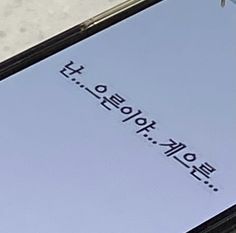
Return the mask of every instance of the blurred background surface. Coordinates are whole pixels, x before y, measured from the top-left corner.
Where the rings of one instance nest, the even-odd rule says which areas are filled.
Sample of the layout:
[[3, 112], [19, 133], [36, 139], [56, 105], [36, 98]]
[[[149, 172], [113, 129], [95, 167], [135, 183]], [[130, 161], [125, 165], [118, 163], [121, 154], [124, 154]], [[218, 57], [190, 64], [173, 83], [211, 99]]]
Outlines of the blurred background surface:
[[36, 0], [1, 0], [0, 5], [0, 62], [1, 62], [12, 56], [29, 48], [49, 38], [74, 26], [82, 22], [87, 19], [96, 15], [124, 1], [125, 0], [72, 0], [68, 1], [62, 0], [49, 0], [51, 1], [43, 0], [38, 1]]

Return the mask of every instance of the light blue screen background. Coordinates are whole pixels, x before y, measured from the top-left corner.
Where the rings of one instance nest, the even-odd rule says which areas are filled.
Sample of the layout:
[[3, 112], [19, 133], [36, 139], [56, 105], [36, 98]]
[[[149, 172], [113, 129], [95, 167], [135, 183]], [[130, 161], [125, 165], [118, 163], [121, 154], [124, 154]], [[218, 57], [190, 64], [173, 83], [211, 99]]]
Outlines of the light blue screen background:
[[[0, 146], [0, 182], [1, 186], [0, 205], [0, 232], [9, 233], [67, 233], [146, 233], [163, 232], [174, 233], [187, 231], [234, 204], [236, 193], [235, 181], [236, 95], [235, 66], [236, 44], [236, 7], [230, 3], [222, 10], [217, 1], [199, 1], [181, 0], [179, 1], [165, 1], [143, 12], [53, 56], [1, 82], [0, 89], [1, 123]], [[219, 188], [219, 192], [215, 193], [189, 175], [189, 171], [172, 158], [163, 155], [163, 149], [149, 144], [145, 138], [135, 134], [137, 128], [132, 122], [122, 123], [122, 115], [116, 110], [108, 111], [100, 105], [99, 101], [62, 76], [59, 72], [70, 59], [85, 66], [83, 74], [77, 78], [87, 86], [92, 87], [98, 84], [106, 84], [111, 94], [118, 93], [127, 99], [127, 104], [143, 111], [150, 120], [155, 119], [159, 125], [155, 133], [160, 142], [173, 138], [186, 144], [190, 151], [194, 151], [201, 162], [207, 161], [215, 166], [217, 170], [210, 180]]]

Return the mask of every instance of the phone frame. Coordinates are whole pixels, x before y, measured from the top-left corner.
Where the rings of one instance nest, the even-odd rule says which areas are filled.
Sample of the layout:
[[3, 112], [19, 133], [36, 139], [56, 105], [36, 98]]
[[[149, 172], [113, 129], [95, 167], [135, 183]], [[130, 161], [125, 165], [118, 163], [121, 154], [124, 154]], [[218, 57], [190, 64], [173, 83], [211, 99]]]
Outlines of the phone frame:
[[211, 219], [205, 222], [193, 229], [186, 233], [234, 233], [231, 231], [235, 230], [236, 233], [236, 205], [233, 205], [233, 206], [222, 212], [217, 215]]
[[[7, 78], [12, 75], [54, 54], [99, 32], [131, 16], [153, 5], [165, 1], [163, 0], [128, 0], [114, 7], [67, 30], [53, 37], [6, 60], [0, 63], [0, 81]], [[233, 230], [236, 230], [236, 204], [230, 208], [226, 210], [209, 220], [208, 220], [197, 227], [187, 232], [189, 233], [229, 233]]]
[[126, 0], [125, 2], [118, 5], [102, 13], [79, 24], [39, 44], [20, 53], [0, 63], [0, 81], [15, 73], [36, 63], [64, 49], [89, 37], [119, 22], [149, 7], [153, 5], [165, 1], [163, 0]]

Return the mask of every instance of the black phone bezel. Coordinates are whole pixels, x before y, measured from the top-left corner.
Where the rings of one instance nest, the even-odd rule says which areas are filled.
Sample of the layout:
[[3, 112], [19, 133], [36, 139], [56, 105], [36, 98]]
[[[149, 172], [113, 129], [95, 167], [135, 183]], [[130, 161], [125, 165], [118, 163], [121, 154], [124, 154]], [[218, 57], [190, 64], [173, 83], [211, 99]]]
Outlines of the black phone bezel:
[[75, 26], [49, 39], [10, 58], [0, 63], [0, 81], [40, 61], [66, 48], [87, 38], [115, 24], [153, 5], [165, 1], [163, 0], [145, 0], [126, 9], [120, 12], [109, 17], [102, 21], [95, 24], [91, 27], [84, 29], [84, 24], [82, 23]]

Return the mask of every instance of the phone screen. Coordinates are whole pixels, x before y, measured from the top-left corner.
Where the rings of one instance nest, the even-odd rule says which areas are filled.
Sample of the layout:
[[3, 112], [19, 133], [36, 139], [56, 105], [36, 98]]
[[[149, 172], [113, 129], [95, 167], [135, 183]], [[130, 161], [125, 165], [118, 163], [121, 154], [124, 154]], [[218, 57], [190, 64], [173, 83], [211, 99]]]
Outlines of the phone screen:
[[165, 1], [111, 27], [1, 81], [0, 86], [0, 103], [1, 107], [0, 124], [0, 182], [1, 186], [0, 205], [0, 232], [13, 233], [51, 232], [64, 233], [151, 233], [158, 232], [179, 233], [188, 231], [235, 204], [236, 199], [235, 170], [236, 159], [235, 155], [236, 121], [236, 70], [235, 61], [236, 47], [235, 8], [229, 4], [222, 10], [215, 1], [182, 1]]

